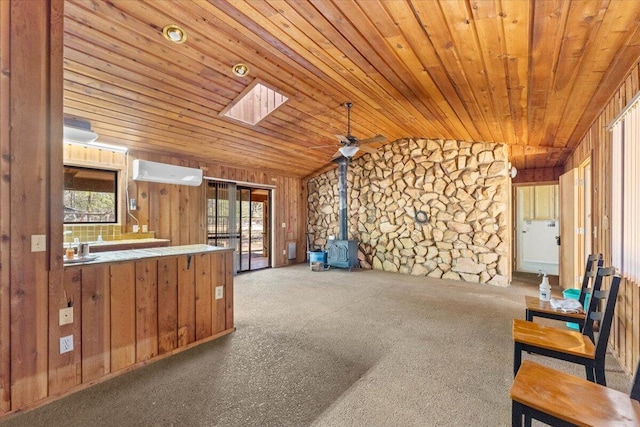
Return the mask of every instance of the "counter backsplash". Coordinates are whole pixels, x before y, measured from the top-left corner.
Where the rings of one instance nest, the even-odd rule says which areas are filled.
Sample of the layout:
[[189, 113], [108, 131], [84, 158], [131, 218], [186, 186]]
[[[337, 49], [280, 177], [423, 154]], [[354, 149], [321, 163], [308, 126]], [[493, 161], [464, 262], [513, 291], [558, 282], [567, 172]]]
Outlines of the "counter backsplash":
[[104, 241], [123, 240], [133, 239], [154, 238], [155, 234], [153, 231], [144, 233], [122, 233], [121, 225], [117, 224], [74, 225], [70, 225], [68, 224], [64, 226], [64, 244], [73, 243], [75, 238], [78, 238], [80, 242], [94, 242], [98, 240], [98, 236], [101, 236]]

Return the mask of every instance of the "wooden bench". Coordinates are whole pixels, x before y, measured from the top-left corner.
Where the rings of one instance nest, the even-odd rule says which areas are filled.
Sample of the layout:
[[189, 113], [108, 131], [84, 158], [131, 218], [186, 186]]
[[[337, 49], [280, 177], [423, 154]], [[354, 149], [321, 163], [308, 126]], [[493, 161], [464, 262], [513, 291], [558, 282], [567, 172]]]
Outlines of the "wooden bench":
[[640, 411], [638, 373], [635, 377], [631, 397], [623, 393], [539, 364], [531, 361], [525, 361], [520, 368], [510, 391], [512, 402], [512, 426], [530, 426], [532, 418], [553, 426], [566, 426], [566, 425], [615, 427], [620, 426], [640, 426]]

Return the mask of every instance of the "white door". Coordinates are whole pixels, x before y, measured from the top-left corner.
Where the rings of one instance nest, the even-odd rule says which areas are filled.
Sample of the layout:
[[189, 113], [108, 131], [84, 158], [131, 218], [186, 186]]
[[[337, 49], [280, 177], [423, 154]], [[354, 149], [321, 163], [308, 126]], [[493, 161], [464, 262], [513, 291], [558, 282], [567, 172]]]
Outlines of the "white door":
[[529, 272], [543, 272], [553, 275], [559, 275], [559, 250], [556, 237], [559, 233], [559, 220], [557, 212], [558, 198], [558, 190], [557, 185], [540, 185], [536, 186], [518, 186], [516, 192], [516, 231], [517, 235], [516, 248], [516, 267], [518, 271]]

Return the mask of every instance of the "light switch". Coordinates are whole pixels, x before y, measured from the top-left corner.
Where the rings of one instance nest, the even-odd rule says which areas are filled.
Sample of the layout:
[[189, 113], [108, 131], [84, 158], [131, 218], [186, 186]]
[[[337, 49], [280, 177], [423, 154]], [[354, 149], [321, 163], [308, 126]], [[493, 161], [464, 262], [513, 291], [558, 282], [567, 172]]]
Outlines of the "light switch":
[[41, 252], [46, 250], [46, 235], [31, 235], [31, 252]]
[[68, 307], [60, 309], [59, 314], [59, 324], [60, 326], [73, 323], [73, 307]]

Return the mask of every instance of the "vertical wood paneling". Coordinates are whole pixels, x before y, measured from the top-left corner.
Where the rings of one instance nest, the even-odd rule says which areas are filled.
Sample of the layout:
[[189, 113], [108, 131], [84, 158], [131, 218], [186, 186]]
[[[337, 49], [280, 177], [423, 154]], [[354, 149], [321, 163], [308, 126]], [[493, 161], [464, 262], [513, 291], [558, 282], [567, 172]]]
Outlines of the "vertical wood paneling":
[[212, 334], [212, 303], [213, 297], [212, 290], [211, 259], [209, 254], [206, 253], [194, 255], [196, 276], [195, 281], [195, 300], [196, 322], [196, 341], [205, 338]]
[[[274, 233], [275, 259], [274, 268], [304, 261], [306, 257], [306, 184], [299, 178], [280, 176], [265, 172], [186, 160], [177, 161], [173, 158], [149, 153], [141, 153], [131, 152], [130, 159], [139, 158], [154, 161], [205, 169], [205, 175], [214, 178], [237, 180], [275, 186], [273, 202], [275, 210], [275, 224]], [[130, 181], [129, 187], [139, 200], [139, 210], [134, 212], [141, 225], [145, 220], [150, 225], [149, 231], [155, 231], [155, 237], [171, 239], [171, 245], [206, 243], [206, 186], [193, 187], [164, 184], [145, 183], [144, 190], [141, 182]], [[295, 241], [297, 245], [297, 260], [289, 260], [282, 252], [290, 241]], [[125, 214], [127, 224], [125, 228], [130, 230], [135, 221]], [[285, 228], [279, 227], [283, 223], [287, 224]]]
[[111, 293], [110, 297], [111, 303], [111, 368], [112, 372], [125, 368], [134, 364], [136, 360], [136, 284], [135, 265], [132, 263], [115, 264], [110, 267], [111, 279]]
[[102, 377], [110, 372], [111, 330], [110, 307], [111, 298], [110, 285], [110, 272], [108, 264], [90, 267], [85, 267], [82, 271], [82, 343], [82, 382], [88, 382]]
[[[50, 279], [49, 304], [49, 376], [48, 380], [49, 394], [56, 394], [70, 389], [82, 382], [81, 369], [81, 326], [82, 322], [81, 303], [81, 269], [67, 270], [58, 274], [55, 279]], [[59, 310], [68, 306], [72, 303], [74, 319], [74, 323], [70, 324], [59, 326]], [[74, 339], [74, 350], [60, 355], [60, 337], [72, 335]]]
[[192, 256], [178, 257], [178, 346], [183, 346], [195, 341], [195, 270], [194, 261]]
[[[226, 329], [226, 306], [227, 290], [225, 289], [226, 273], [226, 253], [210, 254], [212, 272], [211, 273], [212, 289], [214, 297], [212, 308], [212, 333], [215, 334]], [[223, 298], [219, 299], [215, 299], [215, 291], [218, 286], [223, 286]]]
[[[10, 253], [11, 313], [10, 317], [11, 385], [12, 408], [21, 408], [47, 396], [48, 378], [48, 300], [48, 252], [31, 252], [31, 235], [48, 235], [50, 230], [49, 217], [49, 198], [47, 181], [50, 177], [49, 159], [50, 81], [50, 57], [52, 53], [50, 29], [51, 1], [33, 2], [12, 1], [10, 5], [10, 112], [10, 152], [9, 157], [11, 162], [10, 175], [3, 178], [11, 181], [10, 224]], [[52, 28], [56, 34], [62, 27]], [[60, 48], [54, 45], [53, 50]]]
[[[565, 171], [576, 167], [592, 154], [592, 179], [594, 192], [592, 200], [593, 223], [596, 228], [593, 241], [593, 251], [603, 253], [606, 265], [611, 264], [611, 215], [613, 210], [621, 207], [611, 205], [611, 192], [612, 142], [611, 133], [605, 128], [640, 89], [638, 78], [640, 71], [640, 63], [637, 63], [606, 106], [582, 139], [579, 145], [565, 164]], [[610, 343], [613, 352], [618, 358], [624, 368], [630, 372], [635, 371], [640, 355], [640, 303], [639, 284], [623, 279], [620, 289], [613, 322]]]
[[158, 259], [158, 353], [162, 354], [176, 348], [178, 344], [178, 265], [177, 258], [172, 257]]
[[225, 320], [226, 329], [234, 328], [234, 302], [233, 279], [233, 252], [224, 252], [225, 264], [225, 291], [226, 313], [226, 322]]
[[[0, 72], [0, 237], [0, 288], [0, 414], [10, 411], [10, 247], [10, 239], [6, 238], [10, 233], [10, 215], [11, 211], [10, 186], [11, 181], [4, 178], [10, 175], [10, 162], [6, 155], [10, 150], [10, 81], [9, 74]], [[10, 65], [10, 4], [7, 0], [0, 3], [0, 71], [7, 70]]]
[[154, 260], [144, 260], [135, 263], [136, 315], [136, 361], [141, 362], [150, 359], [158, 354], [157, 291], [157, 262]]

